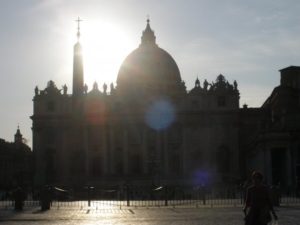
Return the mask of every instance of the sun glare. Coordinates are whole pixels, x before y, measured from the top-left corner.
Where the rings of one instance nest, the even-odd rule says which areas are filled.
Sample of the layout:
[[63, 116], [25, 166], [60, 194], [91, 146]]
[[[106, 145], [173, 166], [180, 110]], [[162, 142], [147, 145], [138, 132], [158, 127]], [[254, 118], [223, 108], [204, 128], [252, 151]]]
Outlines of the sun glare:
[[81, 34], [80, 41], [82, 45], [83, 50], [84, 70], [84, 75], [85, 83], [89, 86], [89, 91], [96, 80], [101, 90], [104, 83], [108, 84], [116, 82], [117, 74], [120, 66], [122, 62], [125, 58], [136, 46], [130, 39], [128, 34], [120, 27], [116, 24], [111, 23], [107, 22], [100, 22], [98, 21], [93, 23], [89, 20], [88, 22], [84, 21], [84, 24], [81, 25]]

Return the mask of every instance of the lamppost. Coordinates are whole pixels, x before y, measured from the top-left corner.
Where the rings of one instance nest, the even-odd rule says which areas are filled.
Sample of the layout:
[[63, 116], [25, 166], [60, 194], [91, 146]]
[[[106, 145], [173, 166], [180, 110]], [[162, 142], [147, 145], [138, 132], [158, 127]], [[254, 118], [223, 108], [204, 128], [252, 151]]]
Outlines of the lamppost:
[[91, 199], [92, 195], [91, 197], [92, 193], [93, 189], [94, 191], [94, 187], [90, 185], [88, 185], [84, 188], [87, 189], [87, 195], [88, 205], [90, 208], [91, 204]]

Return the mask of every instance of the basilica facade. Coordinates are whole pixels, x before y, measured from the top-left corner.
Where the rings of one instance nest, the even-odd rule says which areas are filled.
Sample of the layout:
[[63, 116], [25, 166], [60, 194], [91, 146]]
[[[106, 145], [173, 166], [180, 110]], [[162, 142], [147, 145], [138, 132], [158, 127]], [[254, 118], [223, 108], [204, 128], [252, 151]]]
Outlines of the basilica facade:
[[[141, 42], [137, 48], [126, 57], [118, 72], [116, 86], [104, 84], [101, 92], [96, 82], [90, 91], [84, 83], [84, 69], [79, 39], [80, 33], [78, 29], [78, 42], [74, 45], [73, 78], [72, 93], [68, 93], [68, 86], [58, 89], [53, 81], [49, 81], [46, 88], [41, 90], [37, 86], [33, 100], [34, 110], [32, 117], [33, 125], [33, 150], [35, 157], [35, 181], [37, 185], [54, 184], [63, 186], [120, 184], [127, 182], [139, 184], [198, 185], [236, 184], [244, 178], [249, 170], [258, 168], [267, 173], [273, 172], [265, 170], [265, 160], [262, 155], [267, 149], [261, 149], [260, 133], [264, 131], [269, 122], [272, 100], [276, 95], [270, 97], [261, 108], [239, 107], [239, 92], [237, 82], [229, 83], [223, 75], [218, 75], [214, 81], [196, 79], [194, 88], [187, 90], [176, 62], [170, 54], [158, 46], [155, 35], [148, 20], [145, 29], [142, 33]], [[295, 184], [295, 175], [291, 175], [291, 184]], [[252, 138], [258, 141], [255, 145]], [[300, 70], [297, 66], [298, 76]]]

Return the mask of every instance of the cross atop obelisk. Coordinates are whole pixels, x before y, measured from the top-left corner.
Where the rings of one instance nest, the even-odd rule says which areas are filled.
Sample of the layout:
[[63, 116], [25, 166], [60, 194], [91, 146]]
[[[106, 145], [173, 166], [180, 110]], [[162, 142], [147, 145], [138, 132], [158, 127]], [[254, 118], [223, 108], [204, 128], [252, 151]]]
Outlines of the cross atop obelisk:
[[79, 42], [80, 34], [80, 22], [84, 21], [79, 18], [81, 17], [78, 17], [77, 20], [75, 20], [77, 23], [77, 38]]

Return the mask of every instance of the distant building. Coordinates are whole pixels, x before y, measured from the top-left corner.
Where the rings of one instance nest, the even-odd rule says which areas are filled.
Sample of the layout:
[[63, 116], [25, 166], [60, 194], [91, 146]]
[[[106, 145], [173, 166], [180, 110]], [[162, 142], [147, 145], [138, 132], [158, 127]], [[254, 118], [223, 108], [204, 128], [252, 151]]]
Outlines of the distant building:
[[[73, 81], [73, 91], [70, 95], [66, 86], [59, 90], [53, 81], [49, 81], [47, 87], [43, 90], [35, 89], [35, 95], [33, 99], [34, 111], [32, 118], [33, 124], [33, 150], [36, 161], [35, 181], [37, 185], [44, 184], [58, 184], [63, 186], [117, 184], [122, 184], [126, 182], [142, 184], [178, 184], [201, 185], [236, 184], [245, 178], [248, 170], [255, 167], [253, 163], [258, 163], [261, 170], [267, 166], [265, 159], [260, 157], [259, 144], [254, 144], [264, 127], [271, 123], [270, 107], [274, 107], [268, 101], [260, 108], [239, 108], [239, 92], [237, 82], [230, 84], [223, 75], [219, 75], [214, 82], [195, 80], [195, 87], [187, 91], [176, 63], [172, 56], [156, 44], [156, 38], [148, 20], [146, 28], [143, 32], [139, 47], [127, 56], [119, 70], [116, 86], [103, 84], [103, 91], [99, 90], [97, 82], [90, 91], [84, 83], [83, 64], [79, 39], [74, 48]], [[290, 174], [292, 182], [295, 185], [295, 175]], [[272, 176], [268, 175], [268, 181], [272, 183]], [[81, 34], [78, 29], [78, 39]]]
[[0, 190], [13, 188], [17, 186], [27, 187], [31, 187], [33, 183], [33, 155], [31, 150], [29, 146], [28, 146], [23, 142], [23, 138], [19, 128], [18, 128], [16, 133], [14, 142], [7, 142], [1, 138], [0, 141]]
[[242, 137], [240, 142], [246, 164], [249, 172], [252, 169], [260, 169], [265, 175], [268, 182], [274, 185], [279, 185], [287, 189], [300, 188], [300, 67], [296, 66], [291, 66], [281, 70], [281, 78], [280, 85], [276, 87], [264, 103], [261, 108], [255, 109], [251, 109], [245, 108], [241, 109], [241, 129]]

